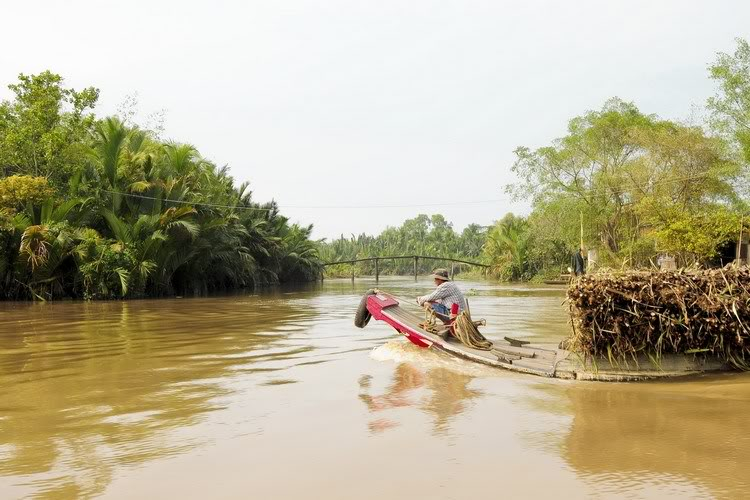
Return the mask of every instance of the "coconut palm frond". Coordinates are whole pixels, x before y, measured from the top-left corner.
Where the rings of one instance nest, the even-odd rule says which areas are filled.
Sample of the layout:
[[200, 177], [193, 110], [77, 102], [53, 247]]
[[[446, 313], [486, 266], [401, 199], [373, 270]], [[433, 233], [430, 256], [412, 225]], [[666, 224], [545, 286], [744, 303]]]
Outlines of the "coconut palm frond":
[[128, 134], [127, 126], [117, 118], [113, 117], [109, 117], [100, 122], [95, 129], [96, 140], [94, 148], [97, 159], [101, 166], [106, 179], [108, 180], [110, 187], [115, 188], [116, 186], [118, 172], [120, 165], [122, 152], [125, 145]]
[[154, 187], [153, 183], [143, 180], [145, 181], [137, 181], [132, 183], [128, 186], [128, 190], [133, 193], [143, 193]]
[[121, 287], [121, 296], [124, 297], [128, 294], [128, 283], [130, 274], [128, 270], [121, 268], [116, 268], [115, 271], [119, 278]]
[[21, 237], [21, 243], [19, 251], [21, 255], [25, 256], [31, 265], [32, 271], [45, 264], [49, 256], [49, 252], [50, 244], [47, 240], [48, 236], [48, 230], [45, 226], [39, 225], [34, 225], [26, 228]]
[[113, 213], [113, 212], [107, 209], [102, 209], [101, 214], [108, 224], [112, 232], [117, 240], [124, 243], [128, 243], [132, 241], [132, 233], [130, 227]]
[[200, 229], [199, 225], [193, 222], [185, 220], [176, 220], [171, 222], [167, 226], [167, 231], [171, 232], [180, 231], [187, 236], [192, 240], [196, 239], [200, 233]]

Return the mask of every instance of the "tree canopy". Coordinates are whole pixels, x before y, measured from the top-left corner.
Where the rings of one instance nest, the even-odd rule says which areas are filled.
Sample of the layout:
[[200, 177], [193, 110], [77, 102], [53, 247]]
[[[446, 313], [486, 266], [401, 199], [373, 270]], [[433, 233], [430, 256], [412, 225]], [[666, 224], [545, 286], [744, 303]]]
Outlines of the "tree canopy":
[[[604, 262], [613, 265], [644, 266], [659, 252], [675, 253], [685, 263], [714, 258], [721, 247], [738, 233], [741, 200], [734, 187], [744, 170], [720, 138], [708, 135], [701, 127], [680, 124], [642, 113], [634, 104], [614, 98], [605, 103], [601, 110], [588, 112], [569, 121], [568, 135], [554, 141], [552, 145], [533, 150], [523, 147], [516, 149], [517, 160], [513, 169], [522, 181], [509, 189], [518, 196], [531, 196], [533, 203], [530, 230], [537, 235], [535, 244], [576, 249], [583, 238], [584, 246], [600, 249]], [[721, 223], [711, 226], [699, 221], [721, 218]]]

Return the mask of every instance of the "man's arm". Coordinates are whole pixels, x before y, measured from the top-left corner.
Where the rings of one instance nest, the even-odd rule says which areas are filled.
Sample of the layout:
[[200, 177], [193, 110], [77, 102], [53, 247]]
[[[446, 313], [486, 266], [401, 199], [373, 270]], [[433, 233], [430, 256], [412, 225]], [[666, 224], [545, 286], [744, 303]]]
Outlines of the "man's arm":
[[436, 288], [433, 292], [427, 295], [423, 296], [417, 298], [417, 302], [421, 305], [426, 302], [430, 302], [447, 297], [449, 293], [446, 287], [442, 284]]

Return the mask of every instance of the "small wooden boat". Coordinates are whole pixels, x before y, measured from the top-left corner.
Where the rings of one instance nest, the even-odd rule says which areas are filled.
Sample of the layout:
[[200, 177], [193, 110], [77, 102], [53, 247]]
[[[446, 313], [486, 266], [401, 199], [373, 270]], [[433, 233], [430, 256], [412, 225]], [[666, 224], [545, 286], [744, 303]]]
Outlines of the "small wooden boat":
[[543, 282], [544, 284], [553, 285], [568, 285], [571, 281], [571, 275], [569, 274], [561, 274], [559, 278], [557, 279], [552, 279], [544, 280]]
[[545, 284], [552, 285], [566, 285], [570, 282], [567, 280], [557, 279], [559, 280], [543, 280], [544, 285]]
[[355, 318], [355, 325], [362, 328], [367, 325], [371, 317], [379, 321], [384, 321], [418, 347], [435, 349], [451, 355], [487, 365], [517, 372], [555, 378], [608, 381], [628, 381], [677, 376], [728, 369], [726, 365], [714, 360], [692, 356], [675, 356], [663, 358], [657, 367], [646, 359], [623, 366], [610, 364], [607, 360], [591, 361], [553, 344], [537, 344], [506, 337], [501, 341], [493, 341], [490, 350], [481, 350], [468, 347], [453, 337], [444, 338], [423, 328], [424, 319], [402, 307], [395, 296], [380, 290], [371, 290], [363, 297]]

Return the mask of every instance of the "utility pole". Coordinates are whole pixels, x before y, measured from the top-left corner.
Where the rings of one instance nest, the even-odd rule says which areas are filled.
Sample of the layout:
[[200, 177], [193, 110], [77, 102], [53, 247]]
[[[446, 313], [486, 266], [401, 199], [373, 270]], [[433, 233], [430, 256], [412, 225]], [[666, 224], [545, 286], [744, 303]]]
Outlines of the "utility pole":
[[740, 222], [740, 228], [738, 240], [736, 248], [736, 262], [739, 267], [741, 264], [741, 253], [742, 239], [744, 231], [744, 216], [742, 216]]
[[[579, 253], [584, 248], [583, 229], [583, 214], [581, 210], [580, 213], [580, 241], [579, 252], [576, 253]], [[590, 262], [591, 261], [587, 259], [585, 268], [585, 272], [589, 272]]]

